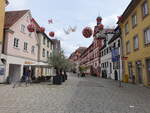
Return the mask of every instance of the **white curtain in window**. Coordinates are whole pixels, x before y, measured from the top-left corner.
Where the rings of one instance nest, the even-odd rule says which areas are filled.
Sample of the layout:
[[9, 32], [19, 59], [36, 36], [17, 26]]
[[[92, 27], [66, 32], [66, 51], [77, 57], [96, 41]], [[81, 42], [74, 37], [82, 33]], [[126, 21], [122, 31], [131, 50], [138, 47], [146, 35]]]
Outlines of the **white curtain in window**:
[[147, 15], [148, 13], [148, 4], [146, 2], [144, 5], [144, 14]]
[[137, 49], [138, 47], [138, 37], [137, 35], [134, 39], [134, 48]]
[[150, 29], [147, 29], [144, 34], [145, 36], [145, 44], [146, 44], [150, 43]]

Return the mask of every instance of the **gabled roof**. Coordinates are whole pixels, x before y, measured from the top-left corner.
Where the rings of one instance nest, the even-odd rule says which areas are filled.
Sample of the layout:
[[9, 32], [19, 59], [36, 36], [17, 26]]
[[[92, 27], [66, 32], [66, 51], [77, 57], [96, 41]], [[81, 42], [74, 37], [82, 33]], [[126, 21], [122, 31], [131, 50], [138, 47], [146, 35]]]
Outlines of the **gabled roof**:
[[4, 28], [6, 29], [9, 28], [14, 24], [22, 17], [30, 10], [20, 10], [18, 11], [9, 11], [5, 13], [5, 24]]

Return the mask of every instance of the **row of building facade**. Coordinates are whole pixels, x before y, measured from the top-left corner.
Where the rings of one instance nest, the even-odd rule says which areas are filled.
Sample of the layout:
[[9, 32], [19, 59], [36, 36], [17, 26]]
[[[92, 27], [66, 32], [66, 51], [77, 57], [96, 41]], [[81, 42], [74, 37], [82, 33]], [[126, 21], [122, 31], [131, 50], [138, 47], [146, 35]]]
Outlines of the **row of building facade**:
[[[30, 10], [9, 11], [5, 12], [4, 7], [3, 9], [4, 21], [0, 21], [1, 22], [3, 22], [3, 26], [1, 29], [3, 33], [0, 37], [1, 39], [2, 50], [1, 53], [0, 82], [4, 82], [8, 80], [9, 80], [10, 83], [14, 78], [18, 77], [21, 78], [26, 70], [29, 69], [31, 70], [32, 77], [36, 78], [40, 76], [49, 76], [53, 74], [53, 68], [48, 65], [48, 57], [53, 53], [51, 52], [55, 49], [60, 52], [60, 41], [56, 39], [50, 39], [45, 32], [41, 32], [38, 30], [40, 26], [32, 16]], [[28, 24], [32, 24], [36, 27], [34, 32], [29, 32], [27, 28]]]
[[[150, 31], [150, 0], [132, 0], [118, 21], [118, 25], [115, 29], [107, 31], [106, 29], [102, 30], [105, 32], [102, 32], [105, 36], [100, 35], [98, 38], [94, 36], [92, 37], [94, 38], [92, 44], [87, 48], [85, 50], [77, 60], [74, 60], [74, 62], [79, 61], [81, 66], [85, 66], [89, 67], [90, 71], [87, 72], [91, 74], [91, 73], [94, 68], [94, 73], [98, 76], [117, 80], [121, 80], [125, 82], [133, 82], [138, 84], [142, 84], [147, 86], [150, 85]], [[94, 46], [97, 44], [97, 40], [99, 40], [98, 46]], [[74, 57], [72, 56], [69, 58], [71, 59]]]

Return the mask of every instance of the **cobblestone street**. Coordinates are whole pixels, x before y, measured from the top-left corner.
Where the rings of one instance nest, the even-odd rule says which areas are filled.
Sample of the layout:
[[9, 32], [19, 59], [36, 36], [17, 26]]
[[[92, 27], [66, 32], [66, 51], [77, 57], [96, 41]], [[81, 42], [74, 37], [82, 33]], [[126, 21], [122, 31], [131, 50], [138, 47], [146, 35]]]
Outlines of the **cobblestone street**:
[[56, 86], [43, 83], [39, 84], [32, 84], [31, 86], [27, 87], [25, 87], [22, 83], [22, 87], [17, 87], [13, 89], [12, 86], [8, 85], [0, 85], [0, 113], [150, 113], [150, 89], [142, 86], [138, 86], [129, 84], [123, 84], [123, 88], [119, 88], [117, 82], [115, 81], [92, 77], [80, 78], [72, 74], [64, 84], [60, 86]]

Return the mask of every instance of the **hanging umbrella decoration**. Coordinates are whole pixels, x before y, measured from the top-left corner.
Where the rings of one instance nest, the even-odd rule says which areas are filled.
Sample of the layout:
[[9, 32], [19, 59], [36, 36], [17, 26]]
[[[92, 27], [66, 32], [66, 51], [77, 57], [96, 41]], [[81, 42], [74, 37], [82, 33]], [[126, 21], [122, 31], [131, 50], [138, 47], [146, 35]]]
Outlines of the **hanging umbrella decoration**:
[[[30, 21], [32, 23], [28, 25], [27, 28], [29, 32], [33, 32], [37, 31], [43, 33], [45, 32], [45, 28], [44, 27], [40, 27], [36, 22], [34, 19], [33, 17]], [[52, 37], [56, 36], [55, 35], [55, 32], [51, 31], [50, 33], [49, 31], [49, 36]], [[47, 21], [50, 23], [53, 23], [53, 20], [52, 19]]]
[[123, 17], [122, 19], [122, 16], [118, 16], [117, 15], [118, 21], [122, 21]]
[[77, 28], [76, 26], [72, 27], [70, 25], [68, 30], [71, 32], [76, 32]]
[[68, 30], [63, 29], [64, 33], [67, 35], [71, 34], [70, 33]]
[[53, 24], [53, 19], [49, 19], [48, 22], [49, 24]]
[[103, 33], [102, 32], [104, 28], [104, 25], [102, 23], [102, 16], [101, 18], [100, 16], [96, 18], [97, 24], [94, 28], [94, 34], [92, 28], [88, 27], [84, 28], [82, 32], [82, 33], [85, 38], [89, 38], [93, 35], [95, 37], [101, 37]]
[[43, 33], [45, 32], [45, 28], [44, 27], [40, 27], [39, 30], [42, 34]]
[[55, 32], [51, 31], [50, 33], [49, 31], [49, 36], [52, 37], [56, 36], [55, 35]]
[[27, 27], [28, 31], [30, 32], [34, 32], [35, 31], [35, 27], [34, 24], [29, 24]]
[[82, 32], [83, 36], [86, 38], [90, 38], [92, 36], [93, 32], [92, 28], [88, 27], [85, 27]]
[[76, 26], [73, 27], [71, 26], [70, 25], [68, 29], [63, 29], [63, 30], [66, 35], [72, 34], [70, 33], [76, 32], [77, 28]]

